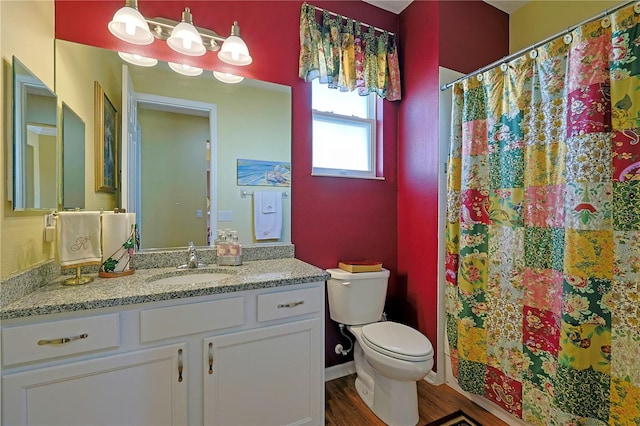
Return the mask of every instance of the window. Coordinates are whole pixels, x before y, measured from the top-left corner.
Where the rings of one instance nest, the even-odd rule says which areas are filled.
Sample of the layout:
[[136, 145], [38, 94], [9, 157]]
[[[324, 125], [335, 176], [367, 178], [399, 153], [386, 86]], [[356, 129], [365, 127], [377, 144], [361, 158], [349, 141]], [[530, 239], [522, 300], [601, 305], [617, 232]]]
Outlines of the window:
[[350, 92], [341, 92], [336, 89], [331, 89], [314, 79], [312, 83], [312, 110], [313, 114], [312, 175], [369, 178], [376, 178], [376, 113], [375, 108], [377, 95], [359, 96], [356, 91]]

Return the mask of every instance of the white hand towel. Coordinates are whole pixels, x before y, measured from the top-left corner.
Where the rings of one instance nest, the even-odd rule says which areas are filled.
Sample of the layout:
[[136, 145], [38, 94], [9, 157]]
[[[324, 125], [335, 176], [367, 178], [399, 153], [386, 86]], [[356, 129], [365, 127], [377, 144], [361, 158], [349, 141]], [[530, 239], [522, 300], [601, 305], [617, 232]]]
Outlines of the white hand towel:
[[102, 260], [104, 268], [104, 262], [111, 258], [116, 261], [114, 269], [105, 272], [122, 272], [131, 269], [130, 255], [129, 250], [124, 248], [124, 244], [128, 242], [132, 236], [133, 228], [135, 224], [135, 213], [113, 213], [109, 212], [101, 214], [102, 230], [102, 251], [103, 255]]
[[88, 265], [101, 264], [100, 227], [100, 213], [97, 211], [84, 211], [82, 212], [59, 212], [56, 223], [57, 229], [57, 247], [59, 262], [62, 268], [68, 268]]
[[[256, 240], [263, 240], [280, 239], [282, 231], [282, 193], [273, 191], [265, 192], [254, 191], [254, 231]], [[263, 212], [263, 202], [266, 195], [271, 196], [275, 199], [275, 203], [273, 203], [274, 211], [267, 213]]]
[[[261, 199], [262, 213], [268, 214], [269, 213], [277, 213], [277, 197], [281, 194], [278, 192], [270, 191], [268, 192], [260, 192]], [[280, 198], [281, 200], [281, 195]]]

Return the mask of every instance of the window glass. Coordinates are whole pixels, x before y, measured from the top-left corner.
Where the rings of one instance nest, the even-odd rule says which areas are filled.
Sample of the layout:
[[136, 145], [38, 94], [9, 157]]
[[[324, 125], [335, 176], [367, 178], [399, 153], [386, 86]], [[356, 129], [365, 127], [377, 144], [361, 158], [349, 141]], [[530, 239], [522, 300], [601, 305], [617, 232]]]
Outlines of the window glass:
[[362, 118], [369, 118], [369, 96], [359, 96], [356, 91], [348, 92], [341, 92], [337, 89], [332, 89], [319, 83], [317, 79], [313, 79], [313, 85], [312, 108], [317, 111], [331, 112], [335, 114], [339, 114], [349, 116], [354, 116]]
[[337, 120], [316, 117], [313, 124], [314, 139], [322, 139], [323, 144], [314, 144], [313, 151], [313, 166], [323, 168], [346, 169], [364, 171], [370, 170], [369, 130], [368, 125], [362, 126], [355, 126], [349, 122], [342, 123]]
[[375, 130], [376, 126], [375, 113], [375, 95], [363, 96], [358, 95], [357, 91], [349, 92], [341, 92], [321, 84], [315, 79], [312, 84], [313, 136], [312, 163], [314, 175], [330, 176], [376, 178], [376, 145]]

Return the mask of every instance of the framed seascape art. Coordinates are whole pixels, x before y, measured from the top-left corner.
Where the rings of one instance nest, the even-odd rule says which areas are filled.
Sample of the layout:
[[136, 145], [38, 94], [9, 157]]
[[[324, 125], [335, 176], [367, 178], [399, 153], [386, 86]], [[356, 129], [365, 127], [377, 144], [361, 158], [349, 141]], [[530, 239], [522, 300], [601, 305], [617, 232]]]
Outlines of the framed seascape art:
[[118, 113], [100, 85], [96, 80], [95, 85], [95, 109], [94, 116], [95, 128], [94, 132], [95, 138], [94, 150], [95, 166], [95, 191], [114, 193], [117, 187], [117, 163], [118, 129]]
[[285, 162], [269, 161], [259, 160], [237, 159], [237, 186], [247, 185], [268, 186], [283, 186], [287, 187], [291, 186], [291, 162]]

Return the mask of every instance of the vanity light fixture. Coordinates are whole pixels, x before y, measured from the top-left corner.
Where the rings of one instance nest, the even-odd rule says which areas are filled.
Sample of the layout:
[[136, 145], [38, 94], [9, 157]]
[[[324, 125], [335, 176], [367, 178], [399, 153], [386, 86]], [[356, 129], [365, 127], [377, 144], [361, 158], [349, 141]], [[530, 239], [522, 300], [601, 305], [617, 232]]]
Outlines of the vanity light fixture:
[[172, 62], [167, 63], [171, 69], [176, 72], [183, 75], [192, 77], [197, 76], [203, 73], [203, 69], [198, 67], [191, 66], [186, 64], [180, 64]]
[[225, 83], [234, 84], [239, 83], [244, 80], [244, 77], [235, 75], [230, 73], [223, 72], [213, 71], [213, 74], [216, 79], [220, 81]]
[[152, 67], [156, 65], [158, 61], [158, 59], [145, 57], [137, 54], [131, 54], [122, 52], [118, 52], [118, 55], [125, 61], [135, 65], [146, 67]]
[[146, 19], [138, 10], [137, 0], [125, 0], [125, 6], [117, 11], [108, 25], [109, 30], [113, 35], [126, 42], [142, 45], [150, 44], [156, 38], [166, 41], [171, 49], [182, 54], [193, 56], [202, 56], [206, 50], [218, 52], [219, 59], [229, 64], [241, 66], [249, 65], [252, 61], [247, 46], [240, 37], [240, 29], [236, 20], [233, 24], [230, 37], [221, 37], [215, 31], [193, 25], [192, 15], [188, 6], [182, 13], [182, 21], [179, 22], [160, 17]]

